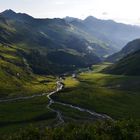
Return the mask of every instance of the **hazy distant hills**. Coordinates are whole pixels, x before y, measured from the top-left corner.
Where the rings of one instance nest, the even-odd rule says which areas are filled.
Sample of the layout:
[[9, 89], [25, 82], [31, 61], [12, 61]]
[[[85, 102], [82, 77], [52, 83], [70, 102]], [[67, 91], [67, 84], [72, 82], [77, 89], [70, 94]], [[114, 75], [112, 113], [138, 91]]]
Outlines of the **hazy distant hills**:
[[98, 39], [106, 43], [111, 47], [112, 47], [117, 50], [120, 49], [130, 41], [140, 37], [140, 27], [136, 26], [128, 25], [120, 23], [117, 23], [112, 20], [101, 20], [96, 18], [92, 16], [90, 16], [83, 20], [76, 19], [74, 18], [66, 17], [66, 20], [75, 26], [79, 28]]
[[[34, 45], [37, 45], [50, 48], [66, 48], [75, 49], [86, 52], [87, 51], [93, 52], [97, 55], [101, 57], [111, 54], [116, 51], [115, 50], [105, 42], [104, 42], [99, 39], [98, 39], [92, 35], [90, 35], [79, 28], [78, 30], [75, 26], [74, 26], [63, 19], [57, 19], [59, 18], [53, 19], [35, 19], [32, 17], [25, 14], [17, 13], [16, 13], [11, 10], [7, 10], [0, 14], [9, 20], [13, 20], [16, 21], [13, 26], [16, 28], [17, 32], [18, 39], [15, 40], [19, 41], [19, 37], [22, 38], [22, 39], [26, 37], [26, 42], [28, 41], [28, 43], [32, 41], [32, 44], [34, 41]], [[21, 34], [21, 32], [24, 32], [24, 37]], [[30, 38], [27, 37], [30, 33]], [[79, 42], [78, 43], [78, 44], [75, 43]]]
[[33, 72], [40, 74], [57, 74], [63, 73], [74, 70], [78, 68], [84, 67], [88, 67], [94, 64], [101, 62], [104, 57], [114, 53], [121, 47], [121, 45], [134, 38], [140, 36], [140, 31], [139, 27], [117, 23], [113, 21], [100, 20], [93, 17], [89, 17], [84, 20], [73, 18], [68, 17], [64, 19], [54, 18], [56, 19], [36, 19], [26, 14], [18, 13], [13, 12], [15, 11], [10, 10], [6, 10], [0, 14], [0, 43], [5, 45], [16, 46], [16, 48], [23, 48], [29, 51], [21, 51], [23, 49], [20, 49], [20, 52], [29, 65]]

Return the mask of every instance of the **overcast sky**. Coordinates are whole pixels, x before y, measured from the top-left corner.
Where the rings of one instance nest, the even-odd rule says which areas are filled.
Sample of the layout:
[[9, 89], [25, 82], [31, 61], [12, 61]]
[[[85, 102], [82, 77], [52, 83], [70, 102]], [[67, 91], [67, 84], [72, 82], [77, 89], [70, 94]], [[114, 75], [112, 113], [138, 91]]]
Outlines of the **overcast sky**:
[[139, 24], [140, 26], [140, 0], [0, 0], [0, 10], [1, 12], [7, 9], [11, 9], [17, 12], [23, 12], [39, 18], [48, 18], [61, 17], [69, 16], [76, 17], [84, 19], [86, 17], [90, 15], [94, 16], [98, 18], [107, 19], [112, 19], [121, 22], [132, 24]]

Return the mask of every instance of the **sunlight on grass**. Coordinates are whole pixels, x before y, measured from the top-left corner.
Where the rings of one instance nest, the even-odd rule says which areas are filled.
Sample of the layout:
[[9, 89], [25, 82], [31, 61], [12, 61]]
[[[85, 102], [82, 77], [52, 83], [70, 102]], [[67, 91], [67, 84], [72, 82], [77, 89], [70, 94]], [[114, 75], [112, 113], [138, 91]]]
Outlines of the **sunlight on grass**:
[[111, 65], [111, 63], [105, 62], [97, 65], [93, 65], [92, 68], [93, 72], [95, 73], [100, 72], [104, 69]]
[[66, 79], [64, 81], [65, 87], [68, 88], [76, 87], [79, 83], [80, 82], [76, 79], [71, 77], [66, 77]]
[[74, 85], [69, 79], [66, 83], [66, 87], [69, 87], [69, 89], [65, 89], [57, 95], [55, 95], [55, 98], [60, 101], [76, 105], [76, 106], [80, 106], [84, 108], [89, 108], [87, 109], [93, 110], [97, 112], [105, 113], [113, 117], [118, 119], [123, 118], [136, 118], [136, 119], [140, 117], [140, 111], [139, 113], [140, 104], [139, 99], [140, 101], [140, 95], [139, 93], [140, 89], [139, 84], [140, 86], [140, 77], [129, 76], [117, 75], [112, 75], [100, 73], [91, 72], [87, 71], [89, 72], [83, 72], [78, 75], [78, 84]]

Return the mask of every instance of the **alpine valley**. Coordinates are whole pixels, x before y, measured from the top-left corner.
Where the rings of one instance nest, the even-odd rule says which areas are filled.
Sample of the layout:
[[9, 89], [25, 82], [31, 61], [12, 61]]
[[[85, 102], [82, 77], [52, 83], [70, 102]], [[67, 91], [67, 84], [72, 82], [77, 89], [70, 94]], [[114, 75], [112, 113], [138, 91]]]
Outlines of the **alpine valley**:
[[140, 27], [116, 22], [112, 20], [103, 20], [90, 16], [83, 20], [77, 18], [71, 17], [48, 19], [35, 18], [25, 13], [17, 13], [11, 10], [7, 10], [0, 13], [0, 137], [1, 140], [87, 140], [140, 140], [140, 50]]

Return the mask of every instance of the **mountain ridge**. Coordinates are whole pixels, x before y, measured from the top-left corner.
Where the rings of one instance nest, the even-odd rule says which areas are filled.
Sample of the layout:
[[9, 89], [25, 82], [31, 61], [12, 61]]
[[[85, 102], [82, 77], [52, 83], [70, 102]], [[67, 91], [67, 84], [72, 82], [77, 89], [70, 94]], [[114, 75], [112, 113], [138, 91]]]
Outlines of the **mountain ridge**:
[[123, 49], [118, 52], [110, 56], [106, 59], [106, 61], [113, 62], [119, 61], [120, 60], [124, 57], [139, 50], [140, 50], [140, 39], [136, 39], [132, 41], [125, 45], [124, 48], [121, 48]]
[[136, 76], [140, 76], [140, 67], [139, 63], [140, 59], [140, 50], [139, 50], [135, 52], [134, 52], [130, 54], [129, 54], [121, 59], [117, 62], [112, 65], [103, 71], [107, 72], [105, 73], [120, 75], [127, 75]]
[[115, 63], [113, 64], [109, 67], [102, 71], [106, 71], [104, 72], [113, 74], [122, 75], [126, 75], [139, 76], [140, 74], [140, 64], [139, 66], [140, 58], [140, 39], [135, 39], [137, 40], [134, 40], [130, 42], [120, 51], [109, 57], [108, 57], [106, 61], [111, 61]]
[[[0, 14], [0, 42], [2, 43], [14, 45], [19, 47], [29, 48], [27, 49], [32, 50], [29, 55], [26, 55], [33, 70], [42, 74], [47, 74], [47, 67], [51, 67], [51, 70], [56, 73], [63, 73], [67, 71], [71, 71], [80, 67], [89, 67], [94, 64], [101, 62], [105, 57], [117, 51], [116, 46], [113, 40], [110, 40], [110, 34], [108, 34], [108, 29], [105, 29], [105, 27], [110, 27], [110, 24], [107, 23], [114, 23], [111, 28], [110, 33], [115, 26], [121, 28], [123, 27], [113, 21], [108, 21], [100, 20], [91, 16], [86, 18], [85, 20], [75, 19], [74, 17], [72, 20], [70, 17], [66, 19], [55, 18], [53, 19], [37, 19], [23, 13], [17, 13], [11, 10], [6, 10]], [[122, 25], [125, 26], [125, 30], [127, 29], [135, 31], [135, 28], [129, 28], [134, 26]], [[36, 54], [39, 58], [38, 61], [35, 57]], [[59, 58], [62, 62], [59, 65]], [[33, 62], [33, 57], [36, 61], [37, 62]], [[39, 61], [42, 61], [40, 67]], [[61, 56], [61, 60], [59, 54], [63, 54]], [[75, 62], [74, 63], [73, 58], [75, 58]], [[96, 22], [101, 24], [97, 25]], [[121, 33], [120, 30], [117, 34]], [[55, 58], [53, 60], [52, 56]], [[45, 60], [43, 63], [43, 58]], [[67, 21], [71, 20], [73, 21]]]

